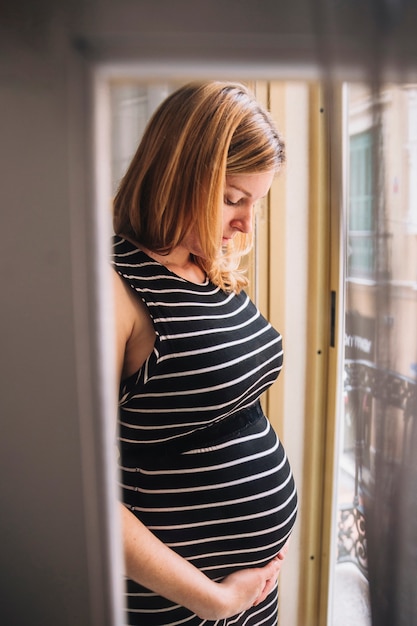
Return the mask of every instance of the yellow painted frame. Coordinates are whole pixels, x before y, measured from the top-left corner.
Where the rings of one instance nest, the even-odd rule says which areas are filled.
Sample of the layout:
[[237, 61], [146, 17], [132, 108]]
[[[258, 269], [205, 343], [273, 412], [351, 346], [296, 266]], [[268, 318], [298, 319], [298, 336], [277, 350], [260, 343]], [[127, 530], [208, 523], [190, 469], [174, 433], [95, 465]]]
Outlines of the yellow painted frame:
[[342, 202], [342, 154], [341, 89], [337, 87], [310, 85], [310, 192], [309, 243], [309, 295], [307, 362], [309, 366], [305, 389], [309, 414], [305, 422], [305, 438], [309, 445], [305, 447], [304, 472], [304, 509], [312, 513], [302, 520], [302, 540], [305, 558], [301, 573], [300, 587], [299, 624], [306, 626], [327, 626], [333, 550], [333, 514], [337, 419], [339, 362], [341, 349], [339, 327], [340, 312], [343, 299], [341, 272], [340, 238]]

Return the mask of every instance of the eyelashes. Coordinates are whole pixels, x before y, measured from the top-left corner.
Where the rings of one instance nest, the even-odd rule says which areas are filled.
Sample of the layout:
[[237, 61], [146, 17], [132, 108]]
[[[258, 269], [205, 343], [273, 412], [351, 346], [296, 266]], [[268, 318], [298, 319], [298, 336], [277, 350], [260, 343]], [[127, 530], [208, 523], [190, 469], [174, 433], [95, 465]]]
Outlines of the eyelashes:
[[234, 202], [230, 199], [226, 197], [224, 199], [224, 203], [229, 206], [237, 206], [241, 205], [242, 201], [243, 200], [239, 200], [236, 202]]

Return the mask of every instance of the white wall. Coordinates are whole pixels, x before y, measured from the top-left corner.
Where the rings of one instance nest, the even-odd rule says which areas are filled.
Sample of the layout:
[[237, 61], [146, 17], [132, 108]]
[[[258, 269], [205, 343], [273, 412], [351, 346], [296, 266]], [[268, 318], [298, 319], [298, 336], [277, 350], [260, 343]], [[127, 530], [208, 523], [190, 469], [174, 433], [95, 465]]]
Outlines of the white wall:
[[291, 542], [290, 552], [283, 569], [280, 582], [280, 625], [285, 626], [297, 626], [300, 597], [300, 568], [305, 564], [305, 555], [301, 554], [301, 517], [307, 514], [303, 505], [304, 446], [309, 444], [304, 437], [304, 423], [307, 415], [304, 391], [306, 387], [307, 364], [306, 359], [308, 298], [307, 277], [308, 273], [309, 177], [309, 128], [308, 124], [309, 106], [309, 89], [307, 83], [289, 83], [286, 87], [286, 131], [285, 135], [287, 155], [285, 170], [287, 195], [286, 200], [285, 238], [286, 249], [285, 336], [284, 416], [283, 435], [285, 446], [297, 484], [299, 503], [298, 519]]
[[95, 348], [97, 323], [89, 317], [94, 294], [91, 248], [85, 248], [84, 236], [91, 236], [92, 203], [89, 192], [88, 123], [88, 77], [75, 52], [68, 46], [67, 15], [42, 13], [40, 4], [37, 9], [10, 20], [8, 33], [1, 39], [7, 55], [0, 55], [1, 138], [0, 143], [1, 183], [1, 286], [0, 413], [1, 425], [0, 448], [0, 573], [0, 622], [6, 626], [35, 625], [103, 626], [114, 623], [112, 568], [107, 567], [115, 548], [107, 540], [107, 522], [100, 521], [110, 496], [103, 475], [103, 430], [99, 427], [104, 415], [99, 388], [100, 371]]

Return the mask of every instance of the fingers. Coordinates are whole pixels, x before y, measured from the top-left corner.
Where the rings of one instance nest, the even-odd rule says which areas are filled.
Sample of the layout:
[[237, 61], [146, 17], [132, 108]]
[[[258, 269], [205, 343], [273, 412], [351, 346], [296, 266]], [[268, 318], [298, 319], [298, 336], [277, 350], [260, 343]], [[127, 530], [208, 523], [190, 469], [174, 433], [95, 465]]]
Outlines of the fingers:
[[277, 556], [278, 559], [283, 560], [287, 554], [289, 549], [289, 538], [287, 541], [281, 549]]
[[281, 568], [282, 564], [282, 560], [283, 561], [285, 557], [285, 553], [280, 552], [269, 562], [265, 568], [266, 569], [270, 568], [272, 570], [270, 571], [275, 571], [278, 573]]
[[261, 592], [258, 596], [253, 606], [257, 606], [259, 604], [267, 597], [274, 587], [277, 581], [278, 576], [284, 559], [288, 551], [288, 541], [283, 547], [276, 557], [269, 562], [263, 569], [263, 573], [265, 574], [265, 579], [263, 588]]
[[260, 604], [269, 594], [275, 586], [277, 582], [277, 573], [276, 575], [266, 580], [265, 583], [264, 587], [261, 592], [256, 599], [253, 605], [254, 606], [256, 606]]
[[288, 552], [290, 543], [290, 538], [288, 538], [288, 539], [280, 551], [278, 555], [281, 559], [281, 555], [283, 555], [282, 558], [284, 558]]
[[280, 560], [284, 560], [285, 557], [288, 551], [288, 547], [286, 546], [284, 546], [278, 554], [277, 557]]
[[228, 596], [227, 605], [232, 612], [231, 614], [235, 614], [261, 603], [271, 592], [275, 586], [286, 552], [285, 545], [279, 554], [263, 567], [239, 570], [231, 574], [224, 579], [220, 583]]

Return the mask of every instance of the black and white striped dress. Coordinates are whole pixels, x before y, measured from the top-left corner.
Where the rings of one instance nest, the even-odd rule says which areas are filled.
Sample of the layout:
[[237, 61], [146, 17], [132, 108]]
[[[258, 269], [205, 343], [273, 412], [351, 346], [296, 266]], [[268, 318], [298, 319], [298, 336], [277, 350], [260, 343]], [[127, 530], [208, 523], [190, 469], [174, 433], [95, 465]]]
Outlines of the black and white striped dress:
[[[116, 270], [148, 307], [156, 333], [154, 350], [140, 370], [122, 382], [120, 390], [119, 432], [123, 503], [159, 538], [216, 582], [237, 569], [264, 565], [279, 552], [290, 534], [296, 517], [297, 503], [296, 489], [284, 449], [260, 407], [259, 396], [274, 382], [282, 366], [282, 338], [261, 315], [245, 293], [226, 293], [208, 281], [203, 284], [192, 283], [176, 275], [122, 238], [114, 236], [113, 263]], [[127, 581], [128, 624], [144, 626], [275, 626], [277, 622], [278, 593], [276, 588], [262, 604], [232, 618], [214, 622], [202, 620], [185, 608], [174, 604], [131, 581]]]

